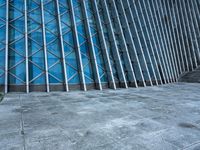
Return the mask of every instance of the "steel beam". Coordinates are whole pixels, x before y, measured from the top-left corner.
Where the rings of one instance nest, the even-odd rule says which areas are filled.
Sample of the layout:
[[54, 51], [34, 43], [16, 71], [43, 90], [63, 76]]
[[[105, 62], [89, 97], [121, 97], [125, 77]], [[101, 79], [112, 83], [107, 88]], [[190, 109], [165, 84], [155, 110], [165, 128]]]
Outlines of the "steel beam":
[[[148, 68], [146, 60], [144, 54], [140, 38], [138, 32], [137, 32], [138, 30], [136, 26], [136, 25], [133, 15], [129, 1], [130, 0], [125, 0], [124, 3], [124, 5], [125, 3], [127, 8], [126, 9], [128, 14], [127, 17], [129, 17], [129, 23], [132, 34], [133, 34], [135, 30], [136, 37], [138, 41], [140, 49], [138, 49], [138, 53], [139, 51], [141, 55], [144, 62], [144, 68], [142, 68], [146, 70], [143, 70], [143, 76], [145, 76], [144, 73], [147, 73], [147, 75], [149, 82], [151, 86], [153, 85], [152, 82], [149, 71], [149, 68]], [[146, 80], [145, 78], [145, 82], [147, 82]], [[146, 86], [146, 85], [147, 84], [143, 85]]]
[[[150, 27], [150, 31], [152, 35], [153, 39], [153, 44], [155, 45], [156, 49], [156, 51], [155, 49], [158, 58], [158, 62], [159, 62], [161, 66], [161, 70], [163, 75], [164, 81], [164, 83], [169, 83], [169, 78], [166, 66], [164, 57], [162, 51], [161, 45], [162, 41], [162, 39], [159, 39], [158, 34], [158, 32], [156, 28], [155, 21], [156, 19], [153, 18], [152, 9], [154, 9], [150, 7], [149, 0], [147, 0], [147, 2], [146, 4], [144, 0], [142, 0], [142, 2], [145, 7], [145, 13], [147, 17], [147, 22], [148, 22]], [[159, 42], [157, 43], [156, 44], [156, 39]], [[149, 12], [148, 14], [148, 9], [146, 8], [149, 8]], [[155, 35], [154, 37], [154, 32], [152, 31], [155, 31]], [[152, 20], [152, 25], [151, 23]], [[160, 51], [160, 56], [159, 54]], [[151, 16], [151, 20], [150, 18]]]
[[[159, 60], [159, 64], [160, 62], [159, 55], [157, 55], [158, 61], [156, 58], [156, 55], [154, 54], [157, 54], [157, 49], [154, 49], [153, 46], [152, 40], [151, 40], [149, 31], [147, 25], [147, 23], [149, 18], [147, 15], [147, 20], [145, 19], [143, 9], [142, 11], [141, 3], [140, 2], [142, 1], [138, 1], [139, 7], [138, 9], [140, 10], [142, 17], [144, 25], [146, 31], [147, 37], [145, 41], [146, 41], [147, 41], [148, 39], [150, 45], [149, 52], [150, 50], [153, 56], [152, 61], [152, 66], [154, 61], [154, 63], [156, 68], [155, 69], [154, 71], [156, 76], [156, 72], [155, 70], [157, 70], [158, 75], [157, 80], [160, 79], [162, 85], [162, 83], [161, 74], [160, 74], [158, 66], [158, 62]], [[145, 9], [144, 11], [146, 11], [146, 7], [144, 4], [144, 9]], [[150, 31], [152, 31], [151, 25], [150, 27]], [[153, 36], [153, 43], [155, 39], [154, 38]], [[162, 72], [163, 72], [162, 66], [161, 68]], [[146, 42], [146, 46], [147, 46], [147, 42]], [[144, 33], [143, 34], [144, 36]]]
[[[171, 80], [172, 82], [176, 81], [175, 76], [175, 70], [173, 68], [174, 64], [172, 58], [169, 53], [170, 53], [170, 48], [168, 44], [169, 44], [167, 40], [167, 33], [166, 35], [164, 28], [165, 30], [165, 27], [162, 20], [162, 16], [159, 8], [160, 8], [158, 4], [157, 0], [155, 0], [155, 4], [154, 2], [156, 8], [158, 12], [158, 17], [160, 22], [162, 34], [163, 38], [164, 36], [164, 40], [165, 50], [164, 50], [166, 53], [166, 58], [167, 58], [169, 62], [169, 66], [171, 71]], [[153, 6], [154, 8], [154, 5]]]
[[164, 9], [169, 19], [168, 23], [168, 27], [169, 35], [172, 47], [172, 51], [174, 59], [175, 59], [175, 63], [177, 70], [177, 78], [179, 78], [179, 76], [182, 72], [182, 67], [180, 61], [180, 54], [178, 54], [178, 47], [177, 47], [178, 45], [175, 34], [173, 22], [172, 18], [172, 14], [170, 8], [171, 8], [168, 1], [166, 2], [167, 1], [163, 1], [164, 5], [163, 4], [164, 8]]
[[187, 32], [189, 35], [189, 37], [191, 41], [192, 48], [191, 48], [193, 52], [194, 65], [194, 69], [197, 68], [198, 64], [197, 63], [197, 57], [196, 59], [195, 49], [192, 37], [192, 33], [191, 35], [192, 32], [190, 26], [189, 21], [188, 17], [189, 18], [187, 11], [186, 4], [185, 5], [186, 1], [185, 1], [180, 4], [184, 4], [181, 6], [183, 6], [183, 10], [185, 14], [186, 15], [184, 15], [186, 19], [186, 25], [187, 23], [186, 27], [187, 25], [186, 29], [188, 29], [188, 32]]
[[[194, 44], [196, 45], [196, 49], [194, 53], [197, 58], [197, 67], [199, 63], [200, 65], [200, 54], [199, 50], [200, 50], [199, 44], [197, 40], [197, 35], [199, 31], [196, 32], [195, 29], [195, 25], [193, 25], [197, 22], [194, 23], [193, 21], [196, 21], [196, 18], [193, 18], [192, 15], [192, 11], [189, 4], [190, 1], [194, 1], [192, 0], [187, 1], [189, 0], [186, 0], [186, 1], [188, 5], [187, 6], [189, 7], [186, 7], [186, 10], [188, 10], [188, 13], [186, 14], [190, 15], [187, 17], [191, 19], [190, 20], [189, 22], [191, 26], [191, 30], [190, 28], [191, 31], [192, 29], [191, 34], [193, 33], [194, 35], [194, 39], [191, 39]], [[199, 29], [198, 26], [197, 29]]]
[[46, 42], [46, 35], [45, 31], [46, 32], [45, 28], [44, 15], [44, 11], [43, 0], [40, 0], [41, 9], [42, 25], [43, 40], [43, 45], [44, 55], [45, 69], [46, 83], [46, 91], [48, 92], [50, 91], [49, 86], [49, 82], [48, 67], [48, 62], [47, 58], [48, 60], [47, 55], [47, 49], [46, 45], [47, 47]]
[[187, 31], [186, 27], [186, 23], [184, 21], [184, 17], [185, 17], [183, 13], [182, 1], [178, 0], [180, 1], [177, 0], [177, 3], [179, 3], [179, 7], [180, 13], [182, 20], [183, 21], [181, 25], [183, 26], [183, 32], [185, 33], [186, 39], [187, 49], [186, 49], [188, 52], [189, 57], [188, 55], [189, 58], [188, 58], [190, 61], [190, 68], [191, 66], [190, 70], [193, 70], [194, 68], [193, 64], [192, 57], [190, 50], [189, 44]]
[[24, 36], [25, 40], [25, 59], [26, 73], [26, 92], [29, 93], [29, 65], [28, 67], [29, 63], [29, 59], [28, 54], [29, 56], [28, 51], [28, 30], [27, 21], [28, 23], [27, 16], [27, 0], [24, 0], [24, 11], [25, 25], [25, 36], [24, 34], [25, 38]]
[[6, 34], [5, 49], [5, 83], [4, 87], [5, 85], [4, 92], [7, 93], [8, 91], [8, 56], [9, 46], [8, 48], [9, 44], [9, 0], [6, 0]]
[[[128, 76], [129, 82], [132, 84], [133, 82], [135, 87], [138, 87], [135, 75], [131, 61], [127, 46], [125, 38], [123, 32], [122, 27], [120, 23], [119, 14], [118, 16], [116, 5], [114, 1], [115, 0], [111, 0], [110, 2], [110, 6], [112, 6], [114, 17], [110, 14], [110, 16], [111, 16], [113, 20], [116, 20], [113, 23], [116, 28], [116, 31], [115, 32], [119, 34], [120, 38], [120, 45], [122, 46], [123, 52], [123, 56], [125, 60], [124, 61], [126, 68], [128, 72]], [[133, 86], [133, 85], [129, 85], [129, 86]]]
[[56, 0], [56, 7], [57, 17], [59, 32], [59, 38], [61, 49], [61, 57], [63, 58], [61, 58], [63, 66], [61, 67], [63, 67], [64, 81], [64, 86], [66, 91], [69, 91], [68, 82], [67, 71], [65, 57], [64, 47], [63, 40], [62, 26], [61, 24], [60, 13], [59, 2], [60, 1]]
[[69, 0], [69, 8], [71, 13], [70, 17], [71, 15], [72, 24], [73, 30], [72, 28], [74, 35], [74, 40], [76, 53], [78, 61], [78, 65], [79, 69], [78, 69], [80, 77], [81, 87], [84, 91], [87, 91], [86, 83], [85, 81], [85, 77], [83, 69], [82, 59], [81, 54], [80, 47], [78, 39], [77, 27], [76, 25], [75, 16], [73, 8], [73, 4], [72, 0]]
[[[124, 37], [126, 40], [127, 46], [130, 56], [132, 64], [135, 67], [133, 68], [138, 70], [134, 70], [135, 74], [136, 80], [142, 82], [143, 86], [147, 86], [146, 85], [142, 71], [140, 63], [136, 49], [134, 42], [133, 37], [131, 33], [131, 32], [127, 17], [125, 13], [125, 8], [124, 10], [123, 2], [120, 0], [119, 0], [115, 2], [116, 6], [118, 6], [118, 13], [122, 27], [122, 28], [124, 32]], [[137, 76], [136, 74], [138, 73], [139, 75]]]
[[137, 20], [139, 27], [140, 32], [141, 30], [141, 35], [142, 35], [141, 39], [143, 39], [145, 49], [144, 50], [142, 45], [142, 50], [145, 51], [146, 51], [147, 55], [147, 56], [149, 60], [150, 65], [149, 68], [151, 68], [152, 73], [152, 77], [150, 78], [152, 78], [156, 81], [156, 85], [158, 85], [157, 79], [154, 67], [152, 61], [152, 59], [150, 55], [150, 51], [147, 45], [147, 41], [146, 41], [143, 29], [141, 22], [140, 18], [141, 19], [138, 12], [138, 8], [135, 3], [137, 2], [135, 0], [131, 1], [133, 0], [130, 0], [130, 3], [132, 7], [132, 11], [135, 10], [135, 13], [136, 17], [135, 17]]
[[106, 45], [105, 36], [104, 36], [102, 24], [100, 18], [99, 11], [98, 9], [96, 0], [94, 0], [92, 3], [93, 11], [94, 9], [94, 14], [97, 24], [97, 28], [99, 32], [98, 32], [99, 34], [100, 42], [102, 50], [103, 56], [105, 61], [105, 65], [107, 72], [109, 82], [109, 86], [114, 89], [116, 89], [116, 86], [113, 73], [111, 64], [108, 52]]
[[90, 50], [89, 49], [92, 64], [93, 72], [94, 70], [95, 85], [97, 85], [97, 89], [102, 90], [102, 86], [100, 78], [98, 66], [95, 52], [94, 45], [92, 39], [90, 27], [88, 18], [89, 18], [89, 15], [86, 9], [86, 7], [85, 0], [80, 1], [81, 3], [81, 5], [84, 19], [83, 17], [83, 19], [86, 31], [86, 35], [88, 42], [88, 43]]
[[188, 59], [190, 58], [187, 57], [187, 53], [184, 40], [183, 31], [181, 22], [180, 18], [180, 14], [178, 8], [178, 4], [176, 0], [175, 2], [175, 8], [177, 15], [178, 26], [177, 29], [179, 26], [180, 31], [179, 29], [180, 33], [179, 31], [178, 33], [180, 37], [181, 45], [183, 50], [181, 51], [183, 51], [186, 64], [185, 65], [185, 72], [188, 71], [189, 71], [189, 64]]
[[117, 69], [119, 77], [119, 80], [122, 87], [128, 88], [127, 81], [125, 75], [124, 68], [123, 68], [119, 52], [116, 41], [113, 28], [111, 21], [111, 17], [110, 19], [108, 8], [106, 2], [103, 0], [99, 2], [102, 4], [102, 8], [104, 12], [104, 14], [102, 15], [104, 15], [106, 20], [105, 20], [107, 23], [109, 33], [109, 37], [112, 43], [112, 48], [113, 54], [117, 64]]
[[[163, 16], [163, 22], [164, 20], [163, 24], [166, 32], [164, 33], [166, 33], [166, 37], [168, 42], [167, 41], [168, 45], [168, 49], [170, 53], [169, 52], [170, 56], [168, 57], [171, 57], [173, 66], [175, 81], [177, 81], [178, 77], [178, 70], [177, 61], [174, 54], [174, 45], [172, 39], [171, 33], [171, 29], [169, 28], [168, 28], [170, 24], [169, 24], [168, 20], [165, 19], [168, 19], [168, 15], [167, 17], [165, 6], [163, 6], [162, 1], [163, 0], [158, 0], [158, 4], [161, 11], [162, 16], [161, 14], [162, 18]], [[166, 24], [165, 22], [166, 20]]]
[[[195, 19], [195, 24], [194, 22], [196, 30], [198, 35], [197, 36], [197, 40], [199, 44], [199, 48], [198, 51], [200, 56], [200, 23], [199, 25], [200, 21], [200, 13], [197, 7], [196, 1], [194, 0], [192, 0], [191, 3], [192, 7], [191, 5], [192, 9], [191, 10]], [[200, 65], [199, 63], [198, 65]]]
[[[171, 3], [172, 6], [172, 14], [171, 12], [172, 21], [174, 36], [175, 40], [179, 41], [178, 42], [177, 47], [177, 57], [181, 56], [180, 57], [180, 64], [182, 69], [181, 70], [181, 74], [185, 72], [185, 64], [183, 56], [183, 51], [181, 47], [180, 35], [178, 31], [178, 25], [177, 18], [175, 12], [175, 3]], [[173, 22], [173, 17], [175, 22], [174, 24]], [[170, 3], [168, 3], [168, 7], [170, 4]]]

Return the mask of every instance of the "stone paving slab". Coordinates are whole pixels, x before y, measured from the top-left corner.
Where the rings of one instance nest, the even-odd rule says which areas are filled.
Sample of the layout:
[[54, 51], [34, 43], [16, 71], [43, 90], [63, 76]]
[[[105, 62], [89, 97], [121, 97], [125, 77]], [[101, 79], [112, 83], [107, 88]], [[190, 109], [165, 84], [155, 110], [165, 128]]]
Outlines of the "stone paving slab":
[[20, 93], [11, 93], [6, 95], [0, 105], [0, 149], [3, 150], [58, 150], [175, 150], [179, 149], [196, 150], [200, 150], [200, 84], [190, 83], [178, 83], [159, 86], [143, 88], [135, 88], [112, 90], [106, 90], [100, 91], [96, 90], [84, 92], [80, 91], [69, 92], [35, 93], [26, 94]]

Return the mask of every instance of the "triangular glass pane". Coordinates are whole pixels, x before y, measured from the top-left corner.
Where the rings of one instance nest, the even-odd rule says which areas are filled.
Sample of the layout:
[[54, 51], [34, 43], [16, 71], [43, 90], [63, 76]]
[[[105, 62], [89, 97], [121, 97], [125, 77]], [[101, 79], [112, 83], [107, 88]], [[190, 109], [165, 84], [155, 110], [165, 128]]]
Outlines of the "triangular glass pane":
[[10, 45], [10, 47], [16, 51], [18, 53], [22, 55], [25, 55], [25, 42], [23, 37], [22, 39], [21, 39]]
[[78, 75], [79, 74], [75, 75], [72, 79], [68, 80], [68, 83], [71, 84], [79, 84], [80, 82], [80, 80]]
[[50, 32], [51, 31], [46, 30], [46, 38], [47, 44], [51, 42], [52, 41], [57, 38], [55, 35]]
[[66, 24], [66, 25], [71, 26], [71, 19], [69, 13], [64, 13], [61, 17], [61, 21]]
[[29, 40], [28, 43], [28, 47], [29, 55], [31, 55], [36, 52], [40, 50], [41, 48], [38, 44], [33, 41]]
[[60, 83], [60, 81], [59, 81], [55, 78], [53, 76], [49, 75], [49, 82], [52, 83]]
[[8, 80], [9, 84], [22, 85], [24, 85], [24, 82], [18, 79], [11, 75], [10, 74], [8, 78], [10, 78]]
[[24, 60], [24, 57], [19, 55], [12, 50], [9, 50], [9, 67], [11, 67], [18, 63], [18, 62], [22, 62], [20, 61]]
[[33, 64], [31, 63], [29, 63], [29, 80], [32, 80], [36, 77], [43, 72], [43, 71]]
[[75, 74], [77, 73], [77, 70], [76, 70], [70, 66], [67, 66], [67, 77], [70, 78]]
[[4, 20], [6, 20], [6, 6], [4, 5], [0, 7], [0, 18]]
[[67, 33], [68, 34], [63, 35], [63, 40], [68, 43], [72, 46], [74, 45], [74, 42], [72, 32], [71, 31]]
[[31, 37], [30, 41], [32, 39], [38, 43], [38, 44], [42, 45], [43, 42], [42, 31], [43, 30], [39, 29], [29, 34], [30, 39]]
[[86, 57], [86, 56], [82, 54], [81, 57], [82, 55], [82, 63], [84, 67], [86, 64], [88, 64], [89, 60], [88, 61], [88, 57]]
[[52, 51], [50, 52], [54, 54], [59, 57], [60, 57], [61, 52], [60, 45], [59, 41], [57, 40], [55, 40], [55, 41], [48, 45], [47, 47], [48, 51]]
[[44, 68], [44, 56], [43, 51], [39, 51], [31, 57], [29, 59], [36, 64], [42, 68]]
[[0, 84], [4, 84], [5, 80], [5, 78], [6, 77], [2, 76], [0, 78]]
[[[27, 7], [29, 12], [34, 9], [36, 9], [38, 7], [38, 3], [37, 5], [33, 0], [28, 0], [27, 3]], [[34, 11], [32, 11], [32, 12], [33, 12]]]
[[56, 62], [60, 59], [50, 53], [48, 51], [48, 65], [49, 67], [56, 63]]
[[4, 49], [0, 51], [0, 66], [4, 66], [3, 65], [5, 61], [5, 50]]
[[66, 55], [68, 55], [68, 52], [69, 54], [72, 50], [73, 52], [73, 48], [67, 44], [65, 42], [64, 45], [64, 50]]
[[75, 68], [77, 68], [77, 62], [75, 52], [72, 53], [66, 57], [66, 62], [71, 65]]
[[45, 74], [43, 74], [41, 75], [30, 83], [31, 84], [45, 84]]
[[58, 30], [57, 29], [58, 25], [56, 20], [55, 19], [53, 20], [47, 24], [46, 23], [46, 28], [52, 32], [56, 34], [58, 34]]
[[91, 79], [87, 77], [85, 77], [85, 80], [86, 84], [92, 83], [95, 82]]
[[24, 62], [22, 63], [11, 69], [10, 69], [9, 73], [10, 72], [19, 78], [23, 81], [25, 81], [26, 77], [25, 68], [25, 63]]
[[0, 42], [1, 42], [5, 43], [6, 33], [5, 34], [6, 30], [5, 26], [1, 28], [0, 31]]

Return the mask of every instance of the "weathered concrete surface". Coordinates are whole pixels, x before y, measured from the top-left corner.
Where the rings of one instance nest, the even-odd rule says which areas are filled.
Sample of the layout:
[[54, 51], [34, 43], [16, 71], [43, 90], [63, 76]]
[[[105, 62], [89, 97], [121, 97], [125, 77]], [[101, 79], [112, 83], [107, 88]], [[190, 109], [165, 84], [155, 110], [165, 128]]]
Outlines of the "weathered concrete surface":
[[85, 92], [79, 91], [66, 93], [62, 92], [50, 93], [12, 94], [6, 95], [3, 101], [0, 105], [0, 150], [16, 149], [39, 150], [95, 150], [138, 150], [177, 150], [175, 149], [200, 150], [200, 84], [180, 83], [155, 87], [122, 89], [117, 90], [91, 91]]
[[196, 69], [196, 70], [188, 72], [189, 73], [185, 73], [184, 76], [183, 74], [179, 80], [179, 82], [183, 82], [194, 83], [200, 83], [200, 67]]

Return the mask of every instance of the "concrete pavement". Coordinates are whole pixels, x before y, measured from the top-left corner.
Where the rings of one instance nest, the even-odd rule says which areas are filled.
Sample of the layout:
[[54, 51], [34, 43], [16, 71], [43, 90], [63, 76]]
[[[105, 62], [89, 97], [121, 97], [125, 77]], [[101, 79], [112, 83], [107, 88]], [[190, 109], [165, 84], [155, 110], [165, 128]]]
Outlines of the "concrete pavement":
[[69, 92], [35, 93], [26, 94], [12, 93], [6, 95], [4, 99], [0, 104], [0, 150], [16, 150], [20, 149], [33, 150], [119, 150], [175, 150], [179, 149], [196, 150], [200, 150], [200, 84], [190, 83], [178, 83], [159, 86], [143, 88], [135, 88], [112, 90], [105, 90], [101, 91], [95, 90], [86, 92], [80, 91]]

